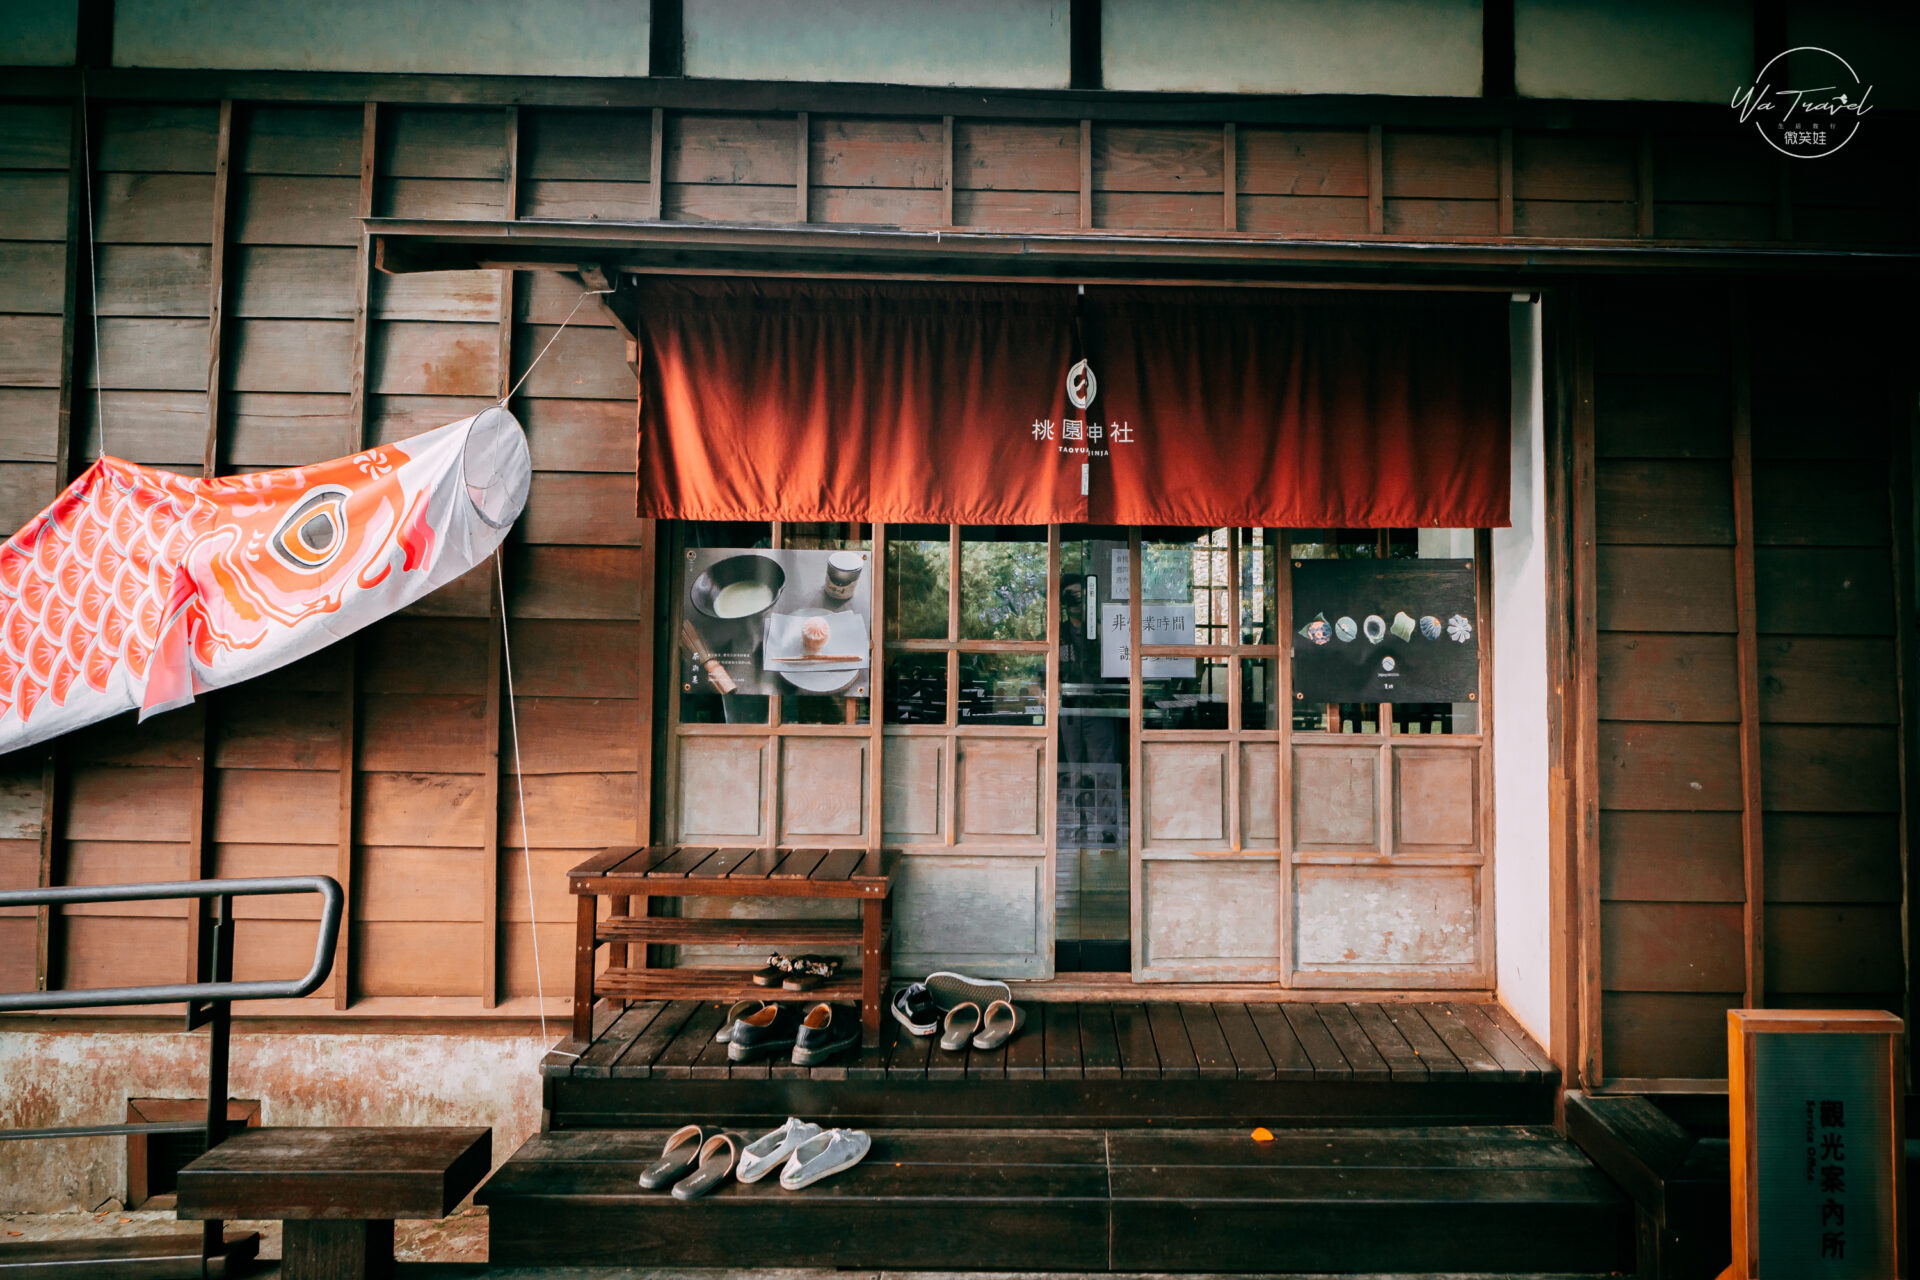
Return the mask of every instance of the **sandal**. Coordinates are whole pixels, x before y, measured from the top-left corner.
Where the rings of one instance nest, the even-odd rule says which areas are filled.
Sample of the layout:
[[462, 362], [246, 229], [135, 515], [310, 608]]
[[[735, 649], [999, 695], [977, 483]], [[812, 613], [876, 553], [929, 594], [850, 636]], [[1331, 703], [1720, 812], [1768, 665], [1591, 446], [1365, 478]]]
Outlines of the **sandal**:
[[767, 956], [765, 966], [751, 975], [752, 984], [767, 988], [781, 985], [783, 978], [792, 971], [794, 961], [780, 953], [772, 953]]
[[942, 1049], [952, 1051], [963, 1050], [982, 1026], [982, 1014], [979, 1006], [971, 1002], [964, 1002], [951, 1009], [945, 1016], [943, 1033], [940, 1043]]
[[713, 1126], [687, 1125], [676, 1131], [669, 1137], [662, 1151], [661, 1159], [642, 1172], [638, 1181], [641, 1189], [654, 1190], [675, 1184], [693, 1169], [698, 1159], [703, 1144], [720, 1130]]
[[719, 1132], [708, 1138], [699, 1148], [696, 1170], [673, 1185], [671, 1193], [677, 1199], [688, 1200], [706, 1195], [716, 1188], [733, 1171], [743, 1145], [741, 1135], [729, 1132]]
[[991, 1050], [999, 1048], [1022, 1029], [1026, 1020], [1025, 1011], [1008, 1001], [996, 1000], [987, 1007], [977, 1032], [972, 1039], [973, 1047], [980, 1050]]
[[835, 958], [813, 955], [805, 955], [792, 959], [790, 970], [780, 985], [787, 991], [808, 991], [814, 989], [837, 972], [840, 962]]

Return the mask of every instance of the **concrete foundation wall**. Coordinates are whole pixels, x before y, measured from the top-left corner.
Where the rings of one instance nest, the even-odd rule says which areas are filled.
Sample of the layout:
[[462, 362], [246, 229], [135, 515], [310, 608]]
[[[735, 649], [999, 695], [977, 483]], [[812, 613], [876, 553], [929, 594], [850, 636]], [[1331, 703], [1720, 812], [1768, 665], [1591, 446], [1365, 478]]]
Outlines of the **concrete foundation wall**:
[[[237, 1033], [232, 1040], [230, 1097], [260, 1100], [266, 1125], [488, 1125], [497, 1165], [539, 1128], [541, 1105], [538, 1064], [549, 1045], [536, 1035], [294, 1034]], [[129, 1097], [205, 1097], [206, 1034], [68, 1031], [0, 1031], [0, 1129], [124, 1122]], [[125, 1137], [0, 1142], [0, 1213], [86, 1210], [126, 1195]]]

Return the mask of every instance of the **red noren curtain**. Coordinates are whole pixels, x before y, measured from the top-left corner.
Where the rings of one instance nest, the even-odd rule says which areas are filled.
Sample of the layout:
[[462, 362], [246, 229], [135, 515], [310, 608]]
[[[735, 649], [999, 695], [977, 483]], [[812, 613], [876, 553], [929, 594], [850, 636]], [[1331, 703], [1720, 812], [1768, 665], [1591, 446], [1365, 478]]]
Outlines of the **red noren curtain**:
[[[1510, 413], [1506, 301], [1503, 296], [1149, 288], [969, 285], [654, 279], [641, 287], [638, 515], [678, 519], [1332, 527], [1505, 527], [1509, 522]], [[1069, 370], [1084, 357], [1094, 380], [1092, 402], [1078, 408], [1068, 394]]]

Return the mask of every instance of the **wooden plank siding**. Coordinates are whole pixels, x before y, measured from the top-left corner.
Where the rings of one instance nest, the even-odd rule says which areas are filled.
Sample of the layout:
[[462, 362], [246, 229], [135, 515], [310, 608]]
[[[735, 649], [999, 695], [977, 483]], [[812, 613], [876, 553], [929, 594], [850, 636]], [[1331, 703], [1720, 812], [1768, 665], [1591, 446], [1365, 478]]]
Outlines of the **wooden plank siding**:
[[[1605, 1077], [1710, 1077], [1724, 1070], [1724, 1009], [1745, 1002], [1744, 888], [1740, 751], [1741, 705], [1737, 680], [1734, 494], [1727, 305], [1724, 291], [1648, 287], [1615, 290], [1599, 298], [1594, 327], [1594, 506], [1596, 539], [1599, 829], [1600, 1063]], [[1702, 397], [1664, 395], [1675, 384], [1719, 387], [1710, 415], [1694, 416]]]
[[[211, 723], [200, 708], [73, 735], [51, 793], [44, 752], [0, 762], [0, 886], [34, 883], [45, 843], [57, 883], [185, 875], [200, 796], [206, 870], [224, 876], [344, 871], [353, 889], [343, 981], [298, 1011], [530, 1012], [537, 942], [548, 997], [563, 999], [571, 941], [563, 871], [591, 849], [648, 838], [649, 778], [636, 726], [649, 725], [650, 533], [631, 515], [635, 381], [621, 333], [569, 275], [369, 274], [358, 213], [456, 219], [664, 220], [1298, 237], [1664, 239], [1912, 244], [1912, 174], [1838, 156], [1815, 183], [1691, 134], [1542, 126], [1420, 128], [1334, 117], [1154, 120], [980, 107], [979, 117], [843, 111], [802, 95], [777, 111], [761, 93], [739, 109], [380, 104], [363, 196], [363, 141], [374, 112], [359, 102], [235, 102], [225, 240], [214, 244], [219, 102], [110, 100], [92, 108], [99, 343], [88, 296], [76, 303], [72, 117], [65, 103], [0, 100], [0, 522], [16, 529], [60, 487], [61, 404], [73, 401], [72, 472], [100, 451], [197, 474], [215, 423], [213, 466], [223, 472], [298, 465], [411, 435], [480, 410], [531, 368], [511, 404], [527, 428], [535, 471], [529, 509], [504, 550], [504, 599], [496, 603], [490, 565], [337, 648], [223, 694]], [[1754, 952], [1767, 1002], [1899, 1004], [1904, 815], [1886, 387], [1845, 368], [1788, 377], [1755, 352], [1751, 407], [1751, 618], [1740, 607], [1732, 358], [1724, 293], [1608, 288], [1594, 330], [1595, 645], [1597, 796], [1598, 1022], [1606, 1077], [1710, 1077], [1723, 1071], [1721, 1010], [1743, 999]], [[49, 980], [72, 985], [185, 976], [186, 910], [164, 903], [67, 912], [55, 930]], [[309, 898], [242, 903], [237, 976], [281, 976], [304, 961], [314, 924]], [[0, 916], [0, 988], [38, 981], [31, 916]], [[503, 607], [516, 697], [507, 707], [490, 659]], [[1760, 850], [1759, 937], [1746, 938], [1748, 857]], [[1738, 642], [1745, 620], [1756, 645], [1745, 719]], [[1742, 730], [1757, 727], [1758, 787], [1741, 765]], [[215, 298], [221, 300], [217, 383], [206, 385]], [[1741, 821], [1756, 789], [1763, 807], [1757, 838]]]
[[1599, 632], [1592, 660], [1598, 675], [1600, 1074], [1609, 1079], [1711, 1079], [1725, 1075], [1725, 1009], [1740, 1006], [1905, 1008], [1902, 930], [1903, 791], [1891, 495], [1912, 481], [1894, 462], [1888, 394], [1871, 357], [1840, 357], [1810, 372], [1742, 350], [1746, 306], [1726, 290], [1642, 286], [1609, 290], [1595, 308], [1595, 479]]

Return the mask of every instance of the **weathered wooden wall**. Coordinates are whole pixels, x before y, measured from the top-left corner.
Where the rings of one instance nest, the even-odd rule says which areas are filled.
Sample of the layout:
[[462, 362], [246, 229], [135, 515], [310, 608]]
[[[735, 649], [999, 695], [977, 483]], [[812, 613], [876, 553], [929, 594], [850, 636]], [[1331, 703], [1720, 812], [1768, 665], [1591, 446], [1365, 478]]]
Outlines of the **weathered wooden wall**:
[[[390, 277], [370, 272], [356, 216], [587, 218], [1353, 236], [1912, 243], [1912, 173], [1869, 136], [1817, 169], [1686, 129], [1369, 126], [1359, 105], [1343, 123], [1197, 122], [1079, 119], [1050, 102], [1024, 119], [1000, 101], [978, 117], [826, 110], [680, 111], [648, 106], [366, 105], [312, 80], [321, 101], [95, 101], [83, 143], [69, 102], [0, 100], [0, 525], [17, 528], [93, 455], [102, 439], [115, 454], [184, 471], [237, 470], [325, 459], [469, 414], [527, 371], [580, 296], [566, 278], [477, 273]], [[634, 381], [620, 334], [589, 301], [514, 397], [538, 469], [527, 514], [503, 555], [517, 702], [506, 703], [496, 593], [482, 572], [315, 659], [136, 729], [123, 722], [0, 762], [0, 884], [325, 870], [348, 883], [353, 931], [333, 983], [308, 1008], [403, 1014], [527, 1011], [535, 983], [526, 920], [537, 913], [547, 991], [559, 995], [567, 951], [561, 870], [583, 849], [638, 837], [647, 807], [643, 665], [653, 619], [644, 525], [630, 517]], [[1606, 937], [1672, 939], [1607, 971], [1608, 1075], [1706, 1074], [1704, 1020], [1746, 987], [1748, 932], [1773, 960], [1754, 970], [1781, 999], [1889, 991], [1889, 825], [1901, 797], [1884, 768], [1890, 650], [1887, 526], [1870, 539], [1851, 505], [1845, 523], [1806, 525], [1791, 447], [1833, 448], [1849, 437], [1786, 393], [1752, 386], [1755, 612], [1736, 609], [1732, 352], [1726, 301], [1703, 301], [1702, 324], [1649, 329], [1675, 309], [1656, 293], [1606, 333], [1598, 356], [1603, 584], [1615, 583], [1595, 640], [1605, 669], [1646, 673], [1602, 682], [1602, 735], [1621, 760], [1602, 792]], [[184, 977], [198, 925], [175, 907], [0, 918], [0, 985]], [[248, 909], [238, 950], [248, 977], [298, 967], [313, 926], [292, 903]], [[1745, 909], [1722, 862], [1752, 796], [1766, 812], [1765, 918]], [[1794, 876], [1811, 849], [1865, 850], [1857, 884]], [[1834, 481], [1857, 487], [1884, 474], [1886, 449], [1822, 461]], [[1658, 758], [1713, 772], [1679, 795]], [[1724, 668], [1747, 632], [1756, 656], [1745, 682]], [[1658, 856], [1697, 825], [1676, 865], [1703, 865], [1691, 881]], [[83, 244], [90, 221], [99, 247], [97, 307]], [[505, 748], [512, 711], [522, 729], [523, 773]], [[1660, 828], [1616, 859], [1633, 823]], [[1663, 872], [1636, 890], [1635, 865]]]
[[1810, 294], [1664, 286], [1608, 290], [1591, 315], [1592, 487], [1575, 496], [1594, 510], [1596, 733], [1592, 785], [1599, 821], [1588, 855], [1598, 963], [1589, 995], [1588, 1071], [1603, 1079], [1712, 1078], [1725, 1075], [1725, 1009], [1752, 1006], [1905, 1008], [1907, 981], [1902, 947], [1903, 741], [1896, 622], [1912, 581], [1896, 590], [1894, 496], [1912, 491], [1907, 462], [1891, 446], [1901, 419], [1875, 339], [1823, 346], [1820, 360], [1799, 359], [1766, 317], [1821, 309]]

